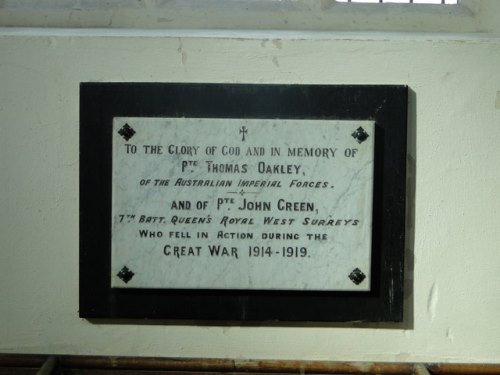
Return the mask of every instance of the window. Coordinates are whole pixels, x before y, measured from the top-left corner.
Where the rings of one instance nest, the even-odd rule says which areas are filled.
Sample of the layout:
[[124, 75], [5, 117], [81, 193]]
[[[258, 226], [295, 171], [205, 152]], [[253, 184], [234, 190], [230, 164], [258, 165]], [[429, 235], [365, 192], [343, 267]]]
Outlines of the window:
[[337, 2], [348, 3], [391, 3], [414, 4], [437, 4], [450, 5], [454, 5], [458, 4], [458, 0], [337, 0]]

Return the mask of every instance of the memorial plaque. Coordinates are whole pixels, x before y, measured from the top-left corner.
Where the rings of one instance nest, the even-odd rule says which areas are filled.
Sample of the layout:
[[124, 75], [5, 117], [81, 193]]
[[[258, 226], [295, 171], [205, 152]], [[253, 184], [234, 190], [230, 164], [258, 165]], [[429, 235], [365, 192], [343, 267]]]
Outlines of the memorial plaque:
[[374, 142], [374, 125], [372, 121], [235, 119], [193, 118], [130, 118], [116, 117], [113, 123], [112, 252], [112, 286], [123, 288], [180, 288], [339, 291], [370, 291]]
[[407, 87], [390, 85], [369, 86], [164, 83], [81, 83], [80, 96], [80, 317], [118, 319], [125, 318], [238, 321], [401, 321], [403, 309], [403, 268], [405, 232]]

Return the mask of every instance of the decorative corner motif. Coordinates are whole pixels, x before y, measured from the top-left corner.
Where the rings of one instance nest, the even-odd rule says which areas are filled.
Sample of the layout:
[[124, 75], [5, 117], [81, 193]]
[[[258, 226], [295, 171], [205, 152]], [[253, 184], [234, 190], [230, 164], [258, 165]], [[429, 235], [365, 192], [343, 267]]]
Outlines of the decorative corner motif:
[[129, 269], [125, 266], [119, 271], [120, 272], [116, 275], [124, 282], [127, 283], [132, 279], [135, 274]]
[[120, 135], [127, 141], [133, 137], [136, 132], [135, 131], [131, 126], [126, 123], [118, 132], [119, 136]]
[[356, 139], [359, 144], [360, 144], [366, 140], [369, 136], [367, 132], [361, 127], [357, 128], [352, 134], [352, 137]]
[[349, 275], [349, 279], [355, 284], [358, 285], [362, 283], [366, 277], [366, 276], [359, 268], [355, 268]]

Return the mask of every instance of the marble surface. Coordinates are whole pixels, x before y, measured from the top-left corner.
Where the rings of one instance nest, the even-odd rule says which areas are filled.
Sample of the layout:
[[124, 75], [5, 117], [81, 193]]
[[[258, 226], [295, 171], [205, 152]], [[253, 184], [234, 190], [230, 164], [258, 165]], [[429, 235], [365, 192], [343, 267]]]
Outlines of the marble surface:
[[349, 291], [370, 291], [374, 139], [374, 125], [371, 121], [167, 118], [115, 118], [113, 125], [112, 226], [112, 255], [111, 286], [119, 288], [166, 288]]

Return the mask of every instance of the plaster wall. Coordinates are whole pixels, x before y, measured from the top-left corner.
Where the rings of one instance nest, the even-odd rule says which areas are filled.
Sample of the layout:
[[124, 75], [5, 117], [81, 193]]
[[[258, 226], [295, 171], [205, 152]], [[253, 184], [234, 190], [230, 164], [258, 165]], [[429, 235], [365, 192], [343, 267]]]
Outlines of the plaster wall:
[[[494, 36], [469, 35], [365, 34], [261, 32], [238, 32], [18, 29], [0, 29], [0, 331], [0, 352], [285, 359], [311, 359], [357, 361], [429, 361], [500, 362], [500, 276], [499, 225], [500, 148], [497, 143], [500, 137], [500, 40]], [[357, 324], [229, 326], [202, 326], [182, 324], [95, 324], [78, 318], [78, 167], [79, 157], [78, 88], [82, 81], [298, 83], [339, 84], [407, 84], [414, 92], [410, 107], [409, 170], [406, 291], [406, 315], [404, 324]]]

